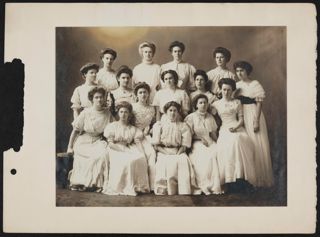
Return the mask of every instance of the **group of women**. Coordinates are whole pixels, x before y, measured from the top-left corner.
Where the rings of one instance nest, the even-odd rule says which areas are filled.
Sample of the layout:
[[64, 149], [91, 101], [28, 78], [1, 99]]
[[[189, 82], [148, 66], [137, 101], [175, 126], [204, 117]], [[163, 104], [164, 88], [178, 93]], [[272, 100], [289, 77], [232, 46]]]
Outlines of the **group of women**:
[[70, 175], [70, 189], [81, 191], [89, 190], [111, 195], [134, 195], [153, 192], [157, 195], [196, 194], [222, 194], [230, 191], [231, 185], [240, 184], [244, 187], [271, 187], [274, 183], [266, 123], [261, 108], [266, 93], [259, 82], [248, 77], [252, 71], [252, 65], [245, 61], [239, 61], [234, 64], [235, 74], [226, 67], [231, 55], [228, 49], [219, 46], [212, 53], [218, 67], [209, 71], [197, 70], [190, 64], [181, 60], [186, 47], [182, 42], [174, 41], [168, 46], [174, 60], [160, 66], [152, 61], [157, 47], [153, 43], [144, 42], [138, 46], [142, 62], [132, 70], [126, 66], [122, 66], [116, 71], [112, 69], [112, 65], [117, 56], [117, 52], [110, 48], [102, 50], [100, 57], [103, 63], [102, 69], [95, 63], [87, 63], [80, 70], [85, 80], [84, 84], [76, 88], [71, 99], [74, 118], [73, 127], [68, 146], [68, 153], [74, 154], [73, 168]]

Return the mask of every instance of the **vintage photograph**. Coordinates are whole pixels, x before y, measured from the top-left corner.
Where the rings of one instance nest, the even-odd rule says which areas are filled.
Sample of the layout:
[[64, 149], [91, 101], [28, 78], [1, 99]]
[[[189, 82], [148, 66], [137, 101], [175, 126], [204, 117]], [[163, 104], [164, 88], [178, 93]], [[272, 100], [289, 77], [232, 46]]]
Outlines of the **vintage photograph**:
[[55, 92], [56, 110], [56, 207], [78, 206], [95, 207], [138, 207], [251, 206], [287, 206], [287, 28], [283, 26], [166, 26], [132, 27], [55, 27], [56, 88]]

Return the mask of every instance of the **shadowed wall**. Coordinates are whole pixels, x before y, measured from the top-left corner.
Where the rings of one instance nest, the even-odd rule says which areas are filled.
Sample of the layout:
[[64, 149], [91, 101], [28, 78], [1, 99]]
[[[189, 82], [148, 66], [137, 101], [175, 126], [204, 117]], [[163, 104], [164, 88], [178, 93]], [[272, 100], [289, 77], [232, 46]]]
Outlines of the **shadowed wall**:
[[56, 28], [56, 152], [66, 151], [69, 137], [72, 129], [71, 124], [73, 117], [70, 99], [74, 89], [84, 82], [79, 71], [80, 67], [87, 62], [95, 62], [101, 65], [99, 51], [103, 48], [108, 47], [116, 49], [118, 56], [112, 68], [116, 69], [121, 65], [127, 65], [132, 68], [141, 62], [138, 52], [138, 45], [145, 40], [154, 42], [157, 47], [154, 62], [160, 65], [172, 60], [168, 47], [172, 41], [177, 40], [184, 42], [186, 48], [183, 59], [198, 68], [207, 71], [215, 67], [215, 63], [212, 54], [214, 48], [220, 46], [226, 47], [233, 53], [228, 66], [233, 72], [233, 63], [240, 59], [248, 61], [253, 65], [252, 79], [257, 79], [265, 89], [267, 97], [263, 104], [263, 111], [267, 121], [275, 179], [278, 189], [278, 194], [286, 198], [286, 150], [287, 146], [286, 81], [286, 27], [280, 27], [118, 27], [96, 28]]

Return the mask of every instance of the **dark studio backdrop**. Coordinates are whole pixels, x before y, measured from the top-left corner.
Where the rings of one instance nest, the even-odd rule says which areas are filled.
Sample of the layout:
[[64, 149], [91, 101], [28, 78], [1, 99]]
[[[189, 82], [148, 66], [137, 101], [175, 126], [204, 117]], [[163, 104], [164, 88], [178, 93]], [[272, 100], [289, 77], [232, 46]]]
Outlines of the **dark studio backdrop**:
[[57, 27], [56, 32], [56, 152], [66, 151], [69, 137], [72, 130], [71, 124], [73, 116], [70, 99], [75, 88], [85, 82], [79, 71], [80, 67], [88, 62], [95, 62], [100, 65], [99, 51], [103, 48], [108, 47], [115, 49], [119, 55], [113, 65], [114, 70], [123, 65], [128, 65], [131, 69], [142, 61], [138, 52], [138, 45], [144, 41], [151, 41], [157, 45], [154, 62], [160, 65], [172, 60], [168, 47], [171, 42], [175, 40], [181, 41], [187, 46], [182, 59], [193, 65], [198, 69], [209, 70], [216, 66], [212, 53], [214, 48], [220, 46], [228, 48], [232, 54], [228, 67], [233, 71], [233, 63], [238, 60], [247, 60], [253, 65], [252, 79], [257, 79], [265, 89], [267, 97], [263, 104], [263, 111], [267, 121], [273, 166], [275, 177], [277, 196], [282, 199], [286, 199], [287, 155], [287, 107], [286, 96], [287, 92], [286, 61], [286, 27], [280, 27], [108, 27], [104, 28], [82, 27]]

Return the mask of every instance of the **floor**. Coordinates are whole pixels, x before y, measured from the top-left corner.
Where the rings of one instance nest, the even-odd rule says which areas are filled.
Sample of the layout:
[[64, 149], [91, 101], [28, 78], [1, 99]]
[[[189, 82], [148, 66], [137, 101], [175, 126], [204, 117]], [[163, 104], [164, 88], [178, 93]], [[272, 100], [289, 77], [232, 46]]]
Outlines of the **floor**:
[[73, 191], [61, 188], [57, 188], [56, 193], [56, 206], [105, 206], [103, 207], [111, 206], [115, 207], [126, 206], [151, 206], [158, 207], [189, 206], [286, 206], [286, 198], [285, 191], [275, 188], [271, 189], [257, 190], [252, 193], [233, 193], [221, 195], [195, 195], [157, 196], [153, 194], [141, 194], [135, 197], [131, 196], [110, 196], [99, 193]]

